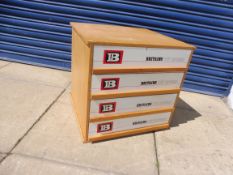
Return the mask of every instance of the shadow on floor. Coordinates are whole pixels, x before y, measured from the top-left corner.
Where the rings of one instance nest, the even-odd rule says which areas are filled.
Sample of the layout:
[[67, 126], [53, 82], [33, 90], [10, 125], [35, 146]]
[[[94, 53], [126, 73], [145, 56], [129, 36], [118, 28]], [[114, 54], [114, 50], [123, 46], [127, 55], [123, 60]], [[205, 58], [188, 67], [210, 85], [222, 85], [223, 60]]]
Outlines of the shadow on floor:
[[181, 125], [179, 124], [187, 123], [187, 122], [195, 119], [196, 118], [201, 116], [201, 114], [193, 108], [187, 103], [180, 98], [179, 98], [177, 103], [175, 112], [173, 118], [172, 117], [171, 127], [175, 127]]

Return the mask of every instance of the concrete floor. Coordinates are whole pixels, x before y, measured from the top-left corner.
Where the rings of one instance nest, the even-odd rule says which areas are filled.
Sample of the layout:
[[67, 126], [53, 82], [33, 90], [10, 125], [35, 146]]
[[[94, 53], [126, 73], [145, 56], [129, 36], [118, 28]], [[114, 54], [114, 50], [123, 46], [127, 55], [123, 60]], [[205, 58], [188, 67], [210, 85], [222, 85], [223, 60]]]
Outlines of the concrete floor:
[[223, 102], [220, 98], [204, 95], [194, 93], [182, 92], [177, 107], [171, 128], [164, 131], [156, 132], [91, 144], [82, 144], [79, 131], [69, 97], [70, 87], [70, 73], [56, 70], [0, 61], [0, 175], [46, 175], [51, 174], [60, 175], [124, 175], [198, 175], [233, 175], [233, 113]]

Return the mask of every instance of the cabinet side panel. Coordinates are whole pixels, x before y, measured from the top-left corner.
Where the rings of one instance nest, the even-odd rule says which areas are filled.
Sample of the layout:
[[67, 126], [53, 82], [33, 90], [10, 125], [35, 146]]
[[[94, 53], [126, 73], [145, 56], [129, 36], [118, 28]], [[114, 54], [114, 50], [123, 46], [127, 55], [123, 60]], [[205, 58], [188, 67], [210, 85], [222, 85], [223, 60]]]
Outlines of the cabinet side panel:
[[[186, 65], [188, 71], [188, 69], [189, 68], [191, 61], [194, 50], [192, 50], [189, 56], [189, 60]], [[187, 73], [187, 71], [186, 71], [183, 76], [180, 86], [180, 90], [181, 89], [184, 83], [185, 78]], [[171, 116], [169, 120], [169, 127], [171, 123], [174, 116], [174, 114], [175, 110], [171, 113]], [[175, 106], [176, 109], [176, 106], [180, 96], [180, 92], [179, 92], [176, 98], [174, 106]]]
[[87, 141], [87, 137], [89, 116], [89, 102], [90, 90], [89, 92], [90, 84], [90, 76], [91, 50], [82, 40], [74, 30], [72, 30], [72, 78], [71, 93], [73, 101], [73, 105], [78, 118], [79, 124], [81, 129], [84, 142]]

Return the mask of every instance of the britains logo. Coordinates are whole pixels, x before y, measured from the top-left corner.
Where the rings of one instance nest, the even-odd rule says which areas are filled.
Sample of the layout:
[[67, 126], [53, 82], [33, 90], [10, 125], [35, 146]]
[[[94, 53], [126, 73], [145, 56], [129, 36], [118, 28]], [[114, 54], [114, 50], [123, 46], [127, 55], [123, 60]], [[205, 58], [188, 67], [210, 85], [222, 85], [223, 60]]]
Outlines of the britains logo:
[[123, 50], [105, 50], [104, 53], [103, 64], [121, 64], [122, 62], [123, 54]]
[[101, 81], [101, 90], [109, 90], [118, 89], [119, 85], [119, 80], [121, 79], [117, 78], [103, 78]]
[[102, 123], [97, 125], [97, 133], [111, 131], [113, 127], [113, 122], [108, 122], [106, 123]]
[[99, 113], [102, 113], [115, 112], [116, 106], [116, 102], [110, 102], [106, 103], [100, 103], [99, 106]]

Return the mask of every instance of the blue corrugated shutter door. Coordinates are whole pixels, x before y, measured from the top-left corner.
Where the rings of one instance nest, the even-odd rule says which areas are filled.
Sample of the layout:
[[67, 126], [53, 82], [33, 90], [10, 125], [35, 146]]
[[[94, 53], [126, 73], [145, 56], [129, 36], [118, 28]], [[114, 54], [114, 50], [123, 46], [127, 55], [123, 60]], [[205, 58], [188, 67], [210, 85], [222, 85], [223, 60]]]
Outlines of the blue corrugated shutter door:
[[133, 0], [58, 0], [3, 0], [0, 4], [0, 57], [4, 59], [69, 70], [70, 66], [71, 38], [71, 30], [68, 22], [75, 21], [80, 22], [103, 23], [143, 27], [160, 32], [183, 41], [196, 45], [198, 48], [195, 53], [188, 73], [185, 81], [184, 88], [188, 90], [221, 96], [226, 95], [231, 84], [233, 73], [233, 3], [223, 3], [223, 1], [193, 0]]

